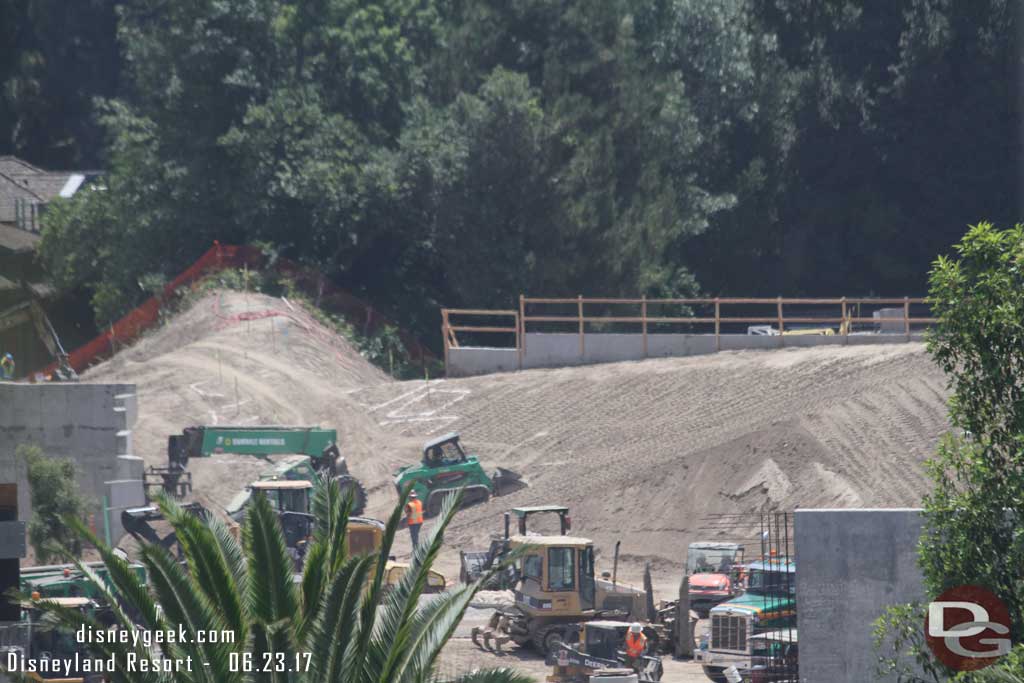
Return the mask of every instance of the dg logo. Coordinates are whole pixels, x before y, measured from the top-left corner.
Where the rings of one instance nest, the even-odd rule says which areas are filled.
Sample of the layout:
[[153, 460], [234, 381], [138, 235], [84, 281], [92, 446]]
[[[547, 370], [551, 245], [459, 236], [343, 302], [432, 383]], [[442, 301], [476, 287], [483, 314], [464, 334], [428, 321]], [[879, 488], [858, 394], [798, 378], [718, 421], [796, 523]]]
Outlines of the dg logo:
[[948, 667], [957, 671], [975, 671], [994, 664], [999, 658], [1010, 652], [1012, 645], [1009, 635], [1011, 622], [1008, 609], [996, 595], [986, 588], [979, 586], [960, 586], [948, 590], [941, 594], [936, 601], [929, 603], [925, 626], [927, 643], [937, 658]]

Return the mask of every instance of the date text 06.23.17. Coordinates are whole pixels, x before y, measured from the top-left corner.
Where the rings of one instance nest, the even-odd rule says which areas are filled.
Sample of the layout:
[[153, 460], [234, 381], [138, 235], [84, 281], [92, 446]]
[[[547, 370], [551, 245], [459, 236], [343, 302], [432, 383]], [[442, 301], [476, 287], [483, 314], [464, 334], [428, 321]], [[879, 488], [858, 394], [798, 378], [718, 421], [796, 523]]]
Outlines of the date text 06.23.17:
[[281, 652], [266, 652], [255, 655], [250, 652], [232, 652], [229, 657], [229, 669], [233, 672], [249, 673], [258, 672], [309, 672], [311, 660], [311, 653], [303, 652], [290, 654]]

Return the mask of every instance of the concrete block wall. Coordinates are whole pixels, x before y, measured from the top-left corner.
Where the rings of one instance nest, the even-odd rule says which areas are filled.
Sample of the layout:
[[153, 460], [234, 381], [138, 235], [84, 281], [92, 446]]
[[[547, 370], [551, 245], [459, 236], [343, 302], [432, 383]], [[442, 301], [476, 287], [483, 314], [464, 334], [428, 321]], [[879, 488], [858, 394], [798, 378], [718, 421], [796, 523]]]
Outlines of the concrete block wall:
[[87, 499], [99, 533], [103, 533], [103, 497], [109, 493], [107, 482], [122, 480], [126, 476], [141, 479], [141, 460], [122, 461], [119, 457], [131, 455], [131, 431], [137, 416], [135, 385], [75, 383], [0, 383], [0, 480], [18, 483], [19, 519], [28, 520], [30, 513], [29, 490], [24, 463], [15, 458], [16, 447], [25, 443], [35, 443], [46, 455], [71, 459], [76, 467], [76, 478], [81, 492]]
[[896, 678], [883, 678], [875, 675], [876, 652], [873, 647], [873, 624], [887, 606], [923, 600], [925, 596], [922, 574], [917, 564], [917, 545], [923, 526], [921, 509], [819, 509], [797, 510], [794, 519], [794, 536], [797, 572], [796, 579], [801, 681], [828, 681], [832, 683], [895, 682]]
[[[579, 335], [572, 333], [527, 333], [525, 337], [525, 348], [522, 360], [522, 369], [563, 367], [588, 364], [708, 354], [721, 350], [765, 350], [789, 347], [806, 347], [840, 345], [881, 344], [908, 341], [904, 334], [852, 334], [846, 337], [838, 335], [830, 336], [810, 335], [766, 336], [739, 334], [721, 334], [717, 341], [713, 334], [649, 334], [647, 338], [647, 352], [645, 356], [642, 335], [633, 333], [594, 333], [584, 335], [583, 353], [580, 352]], [[519, 369], [518, 351], [513, 348], [461, 347], [448, 350], [448, 377], [472, 376]], [[923, 334], [911, 334], [910, 341], [922, 341]]]

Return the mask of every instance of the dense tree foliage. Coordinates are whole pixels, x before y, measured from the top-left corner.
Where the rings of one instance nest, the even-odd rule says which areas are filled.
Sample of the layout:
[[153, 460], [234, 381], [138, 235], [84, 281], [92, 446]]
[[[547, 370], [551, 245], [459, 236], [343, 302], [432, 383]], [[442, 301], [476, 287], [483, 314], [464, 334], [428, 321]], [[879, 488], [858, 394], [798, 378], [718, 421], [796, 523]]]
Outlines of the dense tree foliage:
[[65, 518], [82, 519], [86, 505], [75, 482], [75, 466], [71, 460], [46, 456], [40, 448], [33, 444], [23, 444], [16, 449], [16, 457], [25, 463], [31, 500], [32, 516], [29, 525], [29, 538], [38, 564], [47, 564], [51, 559], [60, 558], [63, 549], [78, 557], [81, 552], [81, 541], [65, 523]]
[[437, 304], [508, 306], [515, 294], [684, 294], [699, 291], [748, 295], [920, 294], [932, 255], [946, 250], [978, 215], [997, 221], [1015, 221], [1020, 147], [1017, 26], [1022, 0], [897, 0], [881, 3], [798, 0], [566, 0], [246, 0], [76, 2], [75, 19], [58, 19], [43, 0], [0, 1], [1, 25], [12, 37], [0, 62], [0, 124], [12, 131], [0, 144], [39, 163], [84, 163], [102, 152], [107, 192], [87, 194], [50, 214], [42, 253], [58, 284], [91, 290], [101, 323], [129, 305], [150, 285], [193, 260], [212, 240], [273, 242], [288, 256], [316, 265], [341, 285], [363, 293], [419, 330], [435, 330]]

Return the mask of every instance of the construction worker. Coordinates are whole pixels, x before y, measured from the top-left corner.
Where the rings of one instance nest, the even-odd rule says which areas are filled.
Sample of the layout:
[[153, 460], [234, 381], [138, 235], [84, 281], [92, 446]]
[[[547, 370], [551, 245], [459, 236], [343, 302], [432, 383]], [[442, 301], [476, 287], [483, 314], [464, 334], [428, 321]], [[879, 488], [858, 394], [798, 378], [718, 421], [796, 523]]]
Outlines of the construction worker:
[[413, 549], [418, 546], [419, 533], [424, 520], [423, 511], [423, 503], [420, 501], [416, 492], [412, 490], [409, 500], [405, 506], [405, 510], [407, 517], [407, 524], [411, 537]]
[[0, 379], [13, 380], [15, 375], [15, 362], [11, 353], [5, 353], [3, 357], [0, 360]]
[[635, 621], [629, 628], [628, 632], [625, 639], [625, 653], [626, 664], [639, 674], [643, 669], [643, 657], [647, 643], [647, 638], [643, 633], [641, 624]]

